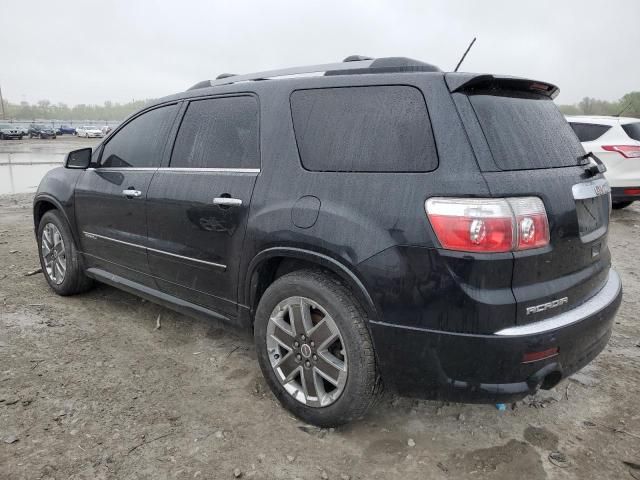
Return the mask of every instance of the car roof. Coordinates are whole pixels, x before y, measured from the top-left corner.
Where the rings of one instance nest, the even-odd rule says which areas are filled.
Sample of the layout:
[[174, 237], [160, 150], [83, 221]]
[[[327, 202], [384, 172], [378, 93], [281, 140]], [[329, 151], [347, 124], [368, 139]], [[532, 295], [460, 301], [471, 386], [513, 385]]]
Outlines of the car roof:
[[573, 121], [576, 123], [583, 123], [600, 124], [611, 125], [626, 124], [640, 122], [640, 119], [632, 117], [619, 117], [615, 116], [593, 115], [567, 115], [566, 117], [569, 122]]

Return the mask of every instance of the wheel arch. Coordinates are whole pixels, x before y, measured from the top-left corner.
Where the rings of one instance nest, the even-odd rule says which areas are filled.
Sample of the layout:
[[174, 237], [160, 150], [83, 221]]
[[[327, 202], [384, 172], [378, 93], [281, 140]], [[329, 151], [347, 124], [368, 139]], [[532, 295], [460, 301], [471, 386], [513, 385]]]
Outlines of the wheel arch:
[[65, 209], [59, 201], [50, 195], [42, 194], [36, 197], [33, 204], [33, 213], [34, 229], [36, 233], [40, 222], [45, 213], [52, 210], [57, 210], [68, 224], [74, 240], [78, 244], [77, 234], [73, 228], [74, 224], [70, 220]]
[[341, 262], [325, 254], [304, 249], [289, 247], [274, 247], [265, 250], [256, 255], [249, 264], [242, 291], [238, 297], [250, 308], [252, 322], [255, 310], [262, 295], [271, 283], [284, 274], [304, 268], [319, 268], [329, 271], [346, 284], [364, 309], [369, 319], [376, 319], [377, 315], [375, 305], [365, 286], [352, 269]]

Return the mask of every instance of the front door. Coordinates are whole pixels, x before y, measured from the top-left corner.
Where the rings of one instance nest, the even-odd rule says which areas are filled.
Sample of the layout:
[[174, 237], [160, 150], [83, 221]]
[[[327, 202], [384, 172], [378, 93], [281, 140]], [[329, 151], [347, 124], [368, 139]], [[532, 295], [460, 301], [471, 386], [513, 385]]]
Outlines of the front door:
[[147, 111], [134, 118], [112, 135], [104, 146], [93, 168], [88, 169], [80, 178], [75, 188], [75, 208], [77, 227], [80, 234], [81, 248], [89, 267], [99, 268], [149, 286], [155, 286], [150, 277], [146, 251], [147, 228], [146, 200], [152, 177], [161, 163], [170, 130], [178, 109], [177, 103]]
[[148, 258], [151, 271], [161, 289], [168, 293], [229, 316], [235, 316], [237, 311], [237, 289], [238, 273], [251, 197], [260, 166], [258, 143], [258, 104], [254, 97], [247, 96], [219, 97], [193, 101], [188, 105], [179, 129], [168, 168], [160, 168], [152, 180], [148, 196]]

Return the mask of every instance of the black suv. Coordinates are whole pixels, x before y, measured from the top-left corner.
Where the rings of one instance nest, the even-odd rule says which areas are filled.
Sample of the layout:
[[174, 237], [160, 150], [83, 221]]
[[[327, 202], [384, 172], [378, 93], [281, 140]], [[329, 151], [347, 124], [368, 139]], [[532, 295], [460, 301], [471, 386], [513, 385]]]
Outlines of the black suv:
[[50, 171], [41, 183], [34, 201], [34, 219], [42, 266], [49, 285], [62, 296], [82, 292], [96, 279], [187, 314], [217, 319], [253, 330], [260, 367], [275, 395], [293, 414], [320, 426], [337, 425], [362, 416], [383, 387], [410, 396], [481, 402], [511, 401], [556, 384], [591, 361], [606, 346], [622, 293], [620, 278], [611, 268], [607, 237], [611, 196], [598, 161], [590, 159], [552, 100], [559, 90], [549, 83], [501, 76], [443, 72], [432, 65], [404, 58], [358, 59], [354, 61], [245, 75], [225, 75], [163, 99], [130, 117], [97, 147], [70, 152], [65, 167]]
[[41, 124], [30, 124], [28, 131], [29, 138], [38, 137], [42, 139], [51, 138], [55, 139], [57, 134], [55, 129]]

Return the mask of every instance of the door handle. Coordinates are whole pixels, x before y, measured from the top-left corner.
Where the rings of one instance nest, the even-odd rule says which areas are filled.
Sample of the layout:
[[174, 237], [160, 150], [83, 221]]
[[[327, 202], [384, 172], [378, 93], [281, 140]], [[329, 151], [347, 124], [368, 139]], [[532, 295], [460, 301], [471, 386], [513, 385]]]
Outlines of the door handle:
[[242, 200], [240, 199], [228, 197], [217, 197], [213, 199], [213, 205], [232, 207], [237, 207], [242, 205]]
[[130, 188], [122, 191], [122, 193], [125, 197], [132, 198], [136, 198], [141, 196], [142, 192], [138, 190], [132, 189], [134, 188]]

